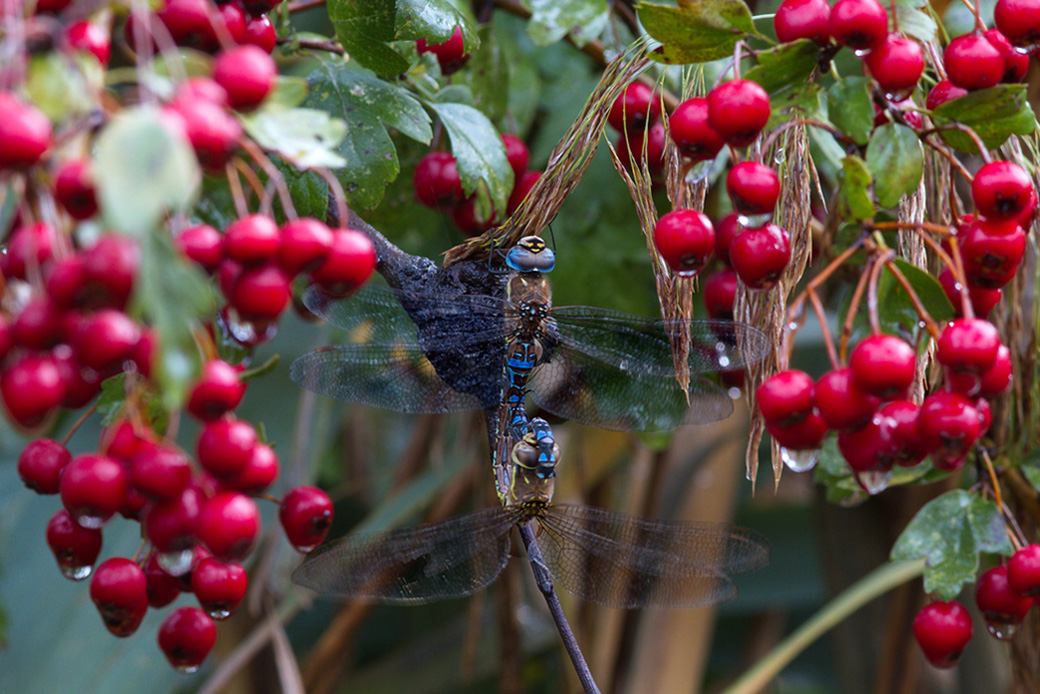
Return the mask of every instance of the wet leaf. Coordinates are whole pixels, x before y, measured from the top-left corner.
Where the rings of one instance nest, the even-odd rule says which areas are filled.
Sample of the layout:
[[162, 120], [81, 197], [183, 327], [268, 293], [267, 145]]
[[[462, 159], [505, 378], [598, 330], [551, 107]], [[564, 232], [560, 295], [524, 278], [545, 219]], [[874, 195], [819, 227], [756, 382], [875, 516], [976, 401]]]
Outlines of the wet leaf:
[[527, 25], [527, 34], [537, 46], [547, 46], [560, 40], [570, 34], [576, 45], [581, 46], [599, 37], [607, 27], [609, 16], [608, 4], [606, 0], [529, 0], [525, 3], [531, 11], [532, 15]]
[[772, 95], [786, 88], [803, 85], [818, 65], [819, 46], [813, 41], [806, 38], [789, 43], [782, 44], [774, 48], [758, 53], [756, 65], [744, 73], [744, 78], [756, 82]]
[[[1036, 130], [1036, 119], [1026, 97], [1026, 84], [1009, 84], [976, 91], [938, 106], [931, 114], [937, 126], [958, 122], [971, 127], [980, 137], [987, 148], [994, 149], [1003, 143], [1011, 134], [1028, 135]], [[942, 131], [943, 139], [952, 146], [967, 153], [977, 153], [978, 149], [968, 134], [954, 130]]]
[[953, 490], [933, 500], [920, 509], [897, 540], [891, 552], [891, 560], [926, 558], [927, 562], [924, 574], [924, 588], [926, 593], [935, 593], [945, 600], [953, 599], [966, 583], [973, 581], [979, 572], [979, 552], [996, 553], [1007, 556], [1013, 553], [1004, 522], [998, 509], [992, 501], [963, 490]]
[[864, 220], [872, 218], [876, 212], [869, 191], [872, 181], [870, 172], [863, 160], [856, 156], [850, 155], [843, 158], [843, 167], [838, 173], [838, 177], [841, 188], [838, 201], [845, 216], [857, 220]]
[[[396, 12], [395, 39], [425, 39], [430, 43], [440, 43], [450, 39], [456, 28], [462, 28], [464, 47], [467, 53], [472, 53], [478, 50], [481, 44], [476, 28], [468, 15], [448, 0], [395, 0]], [[371, 5], [362, 0], [362, 4], [366, 6]]]
[[639, 19], [649, 34], [664, 45], [649, 54], [656, 60], [670, 64], [681, 64], [705, 62], [725, 57], [732, 53], [737, 42], [748, 34], [755, 34], [751, 13], [742, 0], [700, 0], [686, 3], [679, 7], [640, 2], [636, 7]]
[[828, 116], [831, 123], [858, 144], [863, 145], [867, 143], [874, 126], [874, 108], [871, 96], [869, 79], [862, 77], [847, 77], [828, 88]]
[[303, 108], [285, 110], [260, 112], [240, 118], [249, 135], [266, 150], [275, 152], [301, 169], [316, 167], [338, 168], [346, 165], [346, 160], [334, 151], [346, 135], [346, 123], [341, 119], [331, 117], [325, 110]]
[[[487, 27], [481, 30], [481, 50], [475, 53], [467, 64], [467, 69], [456, 74], [453, 79], [457, 83], [451, 86], [469, 88], [470, 100], [450, 99], [453, 101], [469, 103], [480, 110], [494, 122], [498, 123], [505, 115], [509, 96], [513, 88], [510, 78], [510, 69], [505, 54], [496, 38], [492, 27]], [[438, 101], [445, 101], [442, 94], [438, 94]]]
[[903, 125], [890, 123], [878, 127], [874, 132], [867, 147], [865, 160], [874, 180], [874, 191], [877, 202], [883, 207], [895, 207], [903, 196], [916, 190], [921, 179], [923, 171], [923, 153], [918, 136], [913, 130]]
[[[882, 273], [878, 283], [878, 304], [879, 314], [883, 331], [906, 336], [913, 335], [917, 330], [921, 319], [908, 294], [892, 273], [886, 270]], [[954, 310], [940, 284], [932, 275], [902, 259], [894, 259], [894, 264], [902, 273], [928, 312], [936, 321], [943, 322], [953, 318]]]

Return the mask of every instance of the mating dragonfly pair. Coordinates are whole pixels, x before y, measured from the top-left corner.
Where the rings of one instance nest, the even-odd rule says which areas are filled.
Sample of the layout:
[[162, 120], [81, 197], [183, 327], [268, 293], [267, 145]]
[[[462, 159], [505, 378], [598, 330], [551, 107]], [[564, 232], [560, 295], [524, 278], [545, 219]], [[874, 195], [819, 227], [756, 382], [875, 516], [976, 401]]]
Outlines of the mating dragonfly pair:
[[[547, 274], [554, 266], [553, 252], [537, 237], [527, 237], [505, 255], [510, 275], [503, 298], [484, 295], [438, 296], [369, 285], [351, 299], [336, 300], [313, 288], [304, 299], [309, 308], [346, 332], [348, 342], [310, 352], [292, 364], [291, 375], [301, 386], [336, 399], [410, 413], [486, 410], [501, 506], [433, 525], [339, 540], [310, 555], [294, 576], [298, 583], [325, 593], [395, 602], [419, 602], [471, 594], [494, 580], [508, 560], [512, 527], [537, 519], [545, 543], [548, 567], [565, 588], [585, 599], [610, 606], [635, 607], [647, 604], [687, 607], [716, 603], [734, 595], [728, 575], [763, 566], [768, 558], [767, 544], [750, 530], [724, 525], [651, 521], [584, 506], [551, 504], [559, 448], [546, 420], [526, 415], [528, 391], [542, 409], [561, 417], [613, 430], [661, 430], [722, 419], [733, 410], [729, 395], [703, 375], [741, 368], [762, 358], [768, 346], [765, 336], [750, 326], [730, 321], [668, 322], [589, 307], [553, 307]], [[680, 329], [690, 334], [689, 370], [693, 378], [688, 394], [675, 380], [672, 340]]]

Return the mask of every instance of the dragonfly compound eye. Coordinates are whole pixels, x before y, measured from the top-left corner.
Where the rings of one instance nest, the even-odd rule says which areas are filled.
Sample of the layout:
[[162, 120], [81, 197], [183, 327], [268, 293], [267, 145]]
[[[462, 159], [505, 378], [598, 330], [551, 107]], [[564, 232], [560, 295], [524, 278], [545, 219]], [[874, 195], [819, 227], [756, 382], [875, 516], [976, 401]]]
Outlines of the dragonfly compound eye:
[[540, 272], [545, 273], [551, 271], [555, 265], [555, 253], [547, 247], [542, 239], [536, 236], [530, 236], [522, 238], [519, 243], [507, 252], [506, 263], [510, 268], [519, 272]]

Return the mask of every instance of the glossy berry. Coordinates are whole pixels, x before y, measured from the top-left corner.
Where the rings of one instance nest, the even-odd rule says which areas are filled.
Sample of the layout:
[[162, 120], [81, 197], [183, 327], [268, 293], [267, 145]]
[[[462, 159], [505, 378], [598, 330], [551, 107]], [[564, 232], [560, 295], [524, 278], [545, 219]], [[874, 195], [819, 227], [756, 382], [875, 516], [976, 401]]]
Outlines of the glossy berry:
[[1008, 586], [1017, 594], [1029, 597], [1035, 597], [1040, 595], [1040, 544], [1033, 543], [1025, 546], [1015, 552], [1008, 562], [1007, 569]]
[[859, 51], [872, 49], [880, 45], [888, 34], [888, 17], [884, 6], [876, 0], [840, 0], [830, 9], [829, 20], [829, 33], [837, 43]]
[[795, 451], [815, 450], [819, 449], [828, 431], [826, 422], [818, 412], [810, 412], [802, 421], [786, 426], [766, 423], [766, 428], [768, 432], [778, 444], [788, 450]]
[[879, 404], [878, 400], [855, 385], [851, 368], [846, 367], [828, 372], [819, 378], [816, 385], [816, 401], [817, 407], [830, 428], [840, 430], [858, 428], [868, 421]]
[[45, 349], [55, 346], [61, 339], [64, 331], [63, 320], [64, 316], [53, 302], [46, 295], [37, 295], [30, 299], [16, 318], [13, 327], [13, 335], [17, 344], [33, 349]]
[[124, 419], [119, 420], [103, 430], [101, 437], [101, 445], [100, 450], [110, 457], [128, 463], [141, 451], [154, 445], [148, 434], [138, 431], [132, 422]]
[[55, 359], [46, 355], [29, 354], [0, 371], [0, 395], [10, 417], [21, 426], [32, 427], [40, 424], [61, 405], [66, 393], [65, 383]]
[[108, 32], [99, 25], [88, 21], [77, 21], [68, 25], [65, 30], [65, 39], [69, 47], [76, 50], [86, 52], [95, 56], [102, 66], [107, 66], [111, 52], [111, 43]]
[[281, 240], [280, 230], [274, 220], [263, 214], [253, 214], [238, 219], [228, 226], [224, 240], [224, 255], [244, 265], [262, 264], [273, 258], [278, 251]]
[[920, 45], [913, 39], [897, 34], [890, 34], [867, 55], [864, 61], [871, 75], [886, 94], [895, 95], [904, 95], [914, 89], [923, 73], [924, 67], [924, 56]]
[[948, 80], [942, 80], [935, 85], [929, 92], [926, 98], [925, 104], [927, 109], [933, 110], [942, 104], [967, 94], [967, 90], [957, 86]]
[[643, 129], [660, 117], [661, 109], [661, 101], [656, 96], [652, 88], [641, 82], [636, 81], [627, 86], [611, 105], [607, 118], [608, 123], [617, 131], [636, 129]]
[[885, 404], [878, 409], [878, 414], [887, 421], [887, 425], [891, 430], [895, 452], [893, 462], [904, 467], [911, 467], [923, 461], [929, 452], [918, 431], [918, 420], [921, 408], [913, 402], [902, 400], [896, 400]]
[[1030, 176], [1020, 165], [1007, 161], [994, 161], [982, 166], [976, 174], [972, 182], [972, 197], [978, 214], [989, 219], [1016, 219], [1030, 203], [1030, 192], [1035, 193]]
[[286, 222], [280, 230], [280, 239], [277, 256], [278, 263], [289, 276], [315, 269], [327, 258], [332, 242], [332, 230], [320, 221], [310, 218], [300, 218]]
[[992, 366], [981, 374], [979, 385], [979, 395], [984, 398], [993, 398], [1007, 391], [1011, 386], [1013, 374], [1013, 368], [1009, 348], [1002, 344], [998, 348], [996, 357]]
[[944, 52], [944, 62], [948, 80], [957, 86], [967, 90], [981, 89], [993, 86], [1000, 82], [1004, 74], [1004, 59], [1000, 52], [986, 37], [979, 33], [973, 33], [956, 37], [949, 43]]
[[230, 108], [242, 111], [252, 110], [261, 104], [273, 88], [278, 71], [274, 61], [268, 52], [256, 46], [246, 44], [230, 49], [218, 55], [214, 64], [213, 79], [227, 91]]
[[766, 423], [784, 427], [790, 426], [802, 420], [811, 413], [815, 404], [815, 384], [811, 376], [801, 370], [787, 370], [778, 373], [765, 380], [756, 390], [756, 402], [758, 409]]
[[112, 308], [123, 309], [126, 305], [135, 284], [141, 261], [140, 249], [132, 237], [110, 234], [100, 238], [94, 245], [83, 252], [83, 268], [86, 280], [84, 290], [87, 295], [86, 304], [93, 308]]
[[708, 98], [696, 97], [683, 102], [676, 108], [669, 118], [669, 133], [680, 154], [694, 161], [713, 160], [721, 150], [725, 143], [721, 136], [712, 127], [708, 119]]
[[1040, 41], [1040, 6], [1031, 0], [998, 0], [994, 8], [994, 20], [996, 27], [1008, 40], [1014, 46], [1027, 49], [1035, 47]]
[[201, 266], [208, 272], [214, 272], [224, 257], [223, 245], [225, 239], [216, 229], [208, 225], [198, 225], [187, 228], [175, 237], [175, 244], [181, 253]]
[[727, 175], [726, 181], [727, 191], [736, 212], [746, 215], [772, 214], [779, 196], [780, 190], [779, 179], [772, 168], [758, 162], [744, 161], [733, 166]]
[[197, 453], [199, 462], [203, 468], [218, 478], [232, 477], [240, 473], [248, 463], [253, 446], [257, 444], [257, 434], [252, 425], [245, 421], [229, 418], [223, 418], [206, 424], [203, 428], [198, 440]]
[[238, 369], [222, 360], [214, 359], [204, 365], [199, 378], [193, 385], [189, 393], [187, 407], [191, 414], [203, 421], [214, 421], [238, 406], [242, 399], [245, 391], [245, 385], [241, 380]]
[[831, 8], [826, 0], [784, 0], [778, 7], [774, 16], [774, 27], [778, 40], [784, 43], [795, 41], [801, 39], [809, 39], [821, 44], [827, 44], [830, 38], [829, 19]]
[[248, 586], [248, 579], [245, 569], [239, 564], [222, 562], [213, 557], [201, 559], [191, 572], [192, 590], [204, 611], [214, 620], [223, 620], [231, 615], [245, 596]]
[[1004, 71], [1000, 82], [1009, 83], [1021, 82], [1027, 74], [1029, 66], [1029, 56], [1014, 48], [1004, 35], [998, 29], [991, 29], [984, 32], [984, 36], [998, 51], [1002, 56]]
[[[969, 302], [975, 317], [985, 319], [1002, 298], [1002, 289], [988, 289], [979, 287], [969, 286], [968, 291]], [[944, 269], [940, 274], [938, 279], [957, 316], [962, 316], [962, 301], [959, 282], [957, 283], [952, 272], [948, 269]]]
[[144, 571], [146, 578], [146, 587], [149, 605], [154, 608], [161, 608], [173, 602], [181, 592], [181, 581], [176, 577], [172, 576], [165, 571], [160, 564], [156, 553], [152, 551], [149, 555], [144, 567]]
[[11, 278], [27, 279], [30, 272], [37, 272], [45, 268], [52, 257], [58, 236], [52, 225], [40, 222], [18, 226], [6, 242], [6, 255], [2, 256], [4, 277]]
[[722, 262], [728, 265], [731, 265], [730, 254], [730, 250], [734, 239], [746, 229], [740, 222], [740, 216], [736, 213], [731, 213], [722, 218], [719, 222], [715, 224], [716, 240], [715, 255]]
[[262, 492], [274, 482], [278, 477], [280, 466], [276, 453], [270, 446], [258, 442], [253, 448], [246, 466], [235, 476], [222, 479], [221, 483], [224, 488], [237, 490], [249, 494], [257, 494]]
[[98, 210], [98, 206], [93, 179], [90, 170], [89, 162], [83, 158], [64, 163], [58, 171], [55, 178], [55, 198], [74, 220], [84, 220], [94, 216]]
[[17, 468], [19, 475], [26, 486], [40, 494], [58, 494], [60, 477], [64, 468], [71, 460], [71, 455], [64, 445], [52, 439], [42, 437], [27, 444], [18, 457]]
[[376, 254], [375, 249], [368, 237], [360, 231], [347, 228], [333, 229], [332, 244], [326, 259], [320, 266], [311, 272], [311, 279], [332, 294], [344, 295], [357, 289], [367, 281], [376, 267]]
[[655, 226], [653, 236], [656, 249], [672, 269], [679, 276], [693, 276], [703, 269], [715, 246], [714, 232], [710, 219], [700, 211], [683, 209], [670, 212], [661, 217]]
[[779, 281], [790, 260], [791, 254], [790, 238], [786, 230], [776, 224], [770, 223], [758, 229], [747, 229], [734, 239], [730, 251], [730, 262], [745, 286], [753, 290], [769, 290]]
[[246, 20], [242, 38], [242, 43], [254, 45], [262, 49], [268, 53], [272, 53], [276, 45], [277, 37], [276, 31], [270, 19], [265, 15], [251, 17]]
[[52, 145], [52, 127], [49, 119], [37, 107], [23, 101], [10, 92], [0, 91], [0, 169], [33, 166]]
[[993, 324], [981, 319], [960, 318], [951, 322], [946, 326], [937, 343], [936, 360], [951, 370], [980, 374], [992, 366], [1001, 343], [999, 333]]
[[255, 501], [238, 492], [231, 491], [220, 493], [203, 503], [198, 526], [198, 538], [219, 560], [227, 561], [244, 559], [250, 552], [260, 529], [260, 516]]
[[167, 0], [156, 15], [168, 30], [173, 41], [179, 45], [192, 47], [204, 50], [212, 50], [216, 43], [216, 37], [210, 15], [210, 6], [203, 0]]
[[163, 622], [158, 633], [158, 644], [172, 666], [186, 672], [195, 672], [212, 649], [216, 639], [216, 627], [212, 619], [201, 610], [193, 607], [181, 607], [170, 613]]
[[178, 552], [190, 549], [195, 545], [197, 539], [198, 525], [203, 499], [202, 493], [196, 488], [189, 486], [174, 499], [156, 504], [148, 508], [144, 515], [143, 529], [145, 534], [157, 551], [164, 554]]
[[121, 508], [128, 486], [128, 475], [123, 465], [110, 457], [96, 455], [81, 455], [72, 459], [65, 467], [60, 480], [60, 492], [63, 505], [81, 526], [98, 528]]
[[541, 177], [543, 172], [539, 171], [527, 171], [516, 182], [507, 203], [507, 215], [512, 215], [528, 195], [536, 183]]
[[839, 450], [853, 472], [860, 473], [890, 470], [894, 464], [897, 451], [897, 444], [894, 428], [889, 420], [875, 412], [862, 426], [840, 431], [837, 440]]
[[92, 573], [93, 565], [99, 555], [102, 545], [102, 534], [99, 529], [85, 528], [76, 523], [66, 509], [60, 509], [49, 521], [46, 530], [46, 541], [53, 553], [63, 575], [70, 580], [83, 580]]
[[441, 206], [453, 206], [462, 201], [465, 197], [454, 156], [446, 152], [430, 152], [417, 164], [413, 179], [413, 185], [417, 199], [424, 205], [434, 208]]
[[916, 355], [912, 347], [902, 339], [891, 335], [878, 334], [868, 337], [858, 343], [850, 354], [849, 363], [855, 385], [866, 393], [885, 399], [904, 397], [913, 381], [916, 363]]
[[922, 608], [915, 617], [913, 624], [914, 636], [929, 662], [934, 666], [940, 668], [953, 667], [958, 661], [963, 650], [971, 638], [973, 629], [970, 615], [959, 602], [936, 601]]
[[279, 512], [279, 519], [290, 543], [300, 551], [308, 552], [324, 540], [331, 525], [333, 514], [332, 502], [326, 493], [314, 487], [301, 486], [292, 489], [284, 496]]
[[248, 321], [268, 321], [277, 319], [288, 306], [291, 299], [291, 281], [287, 274], [277, 265], [266, 265], [258, 267], [245, 268], [236, 280], [228, 300], [230, 304], [242, 318]]
[[78, 358], [82, 365], [100, 372], [120, 366], [123, 360], [127, 359], [140, 338], [140, 330], [137, 324], [123, 312], [115, 309], [104, 309], [84, 319], [75, 335], [74, 344]]
[[437, 59], [443, 74], [447, 75], [455, 72], [462, 67], [470, 57], [465, 51], [464, 41], [461, 27], [456, 27], [451, 37], [442, 43], [430, 44], [424, 39], [417, 40], [416, 47], [418, 54], [433, 53]]
[[707, 313], [711, 318], [718, 319], [732, 320], [734, 315], [734, 308], [738, 286], [738, 277], [732, 269], [724, 268], [707, 277], [701, 289], [701, 294]]
[[1020, 595], [1011, 588], [1008, 579], [1008, 569], [1006, 565], [998, 565], [982, 573], [976, 581], [975, 597], [977, 606], [982, 613], [991, 634], [997, 638], [1004, 640], [1012, 637], [1028, 612], [1033, 602], [1033, 598]]
[[970, 287], [979, 287], [989, 289], [999, 289], [1012, 280], [1025, 253], [1026, 245], [1026, 233], [1015, 221], [992, 223], [985, 219], [973, 220], [958, 236], [966, 277]]
[[236, 148], [243, 131], [238, 121], [222, 106], [210, 101], [180, 96], [170, 104], [171, 113], [179, 117], [185, 134], [194, 150], [200, 164], [209, 171], [218, 171], [222, 169]]
[[147, 583], [143, 570], [135, 563], [128, 558], [116, 557], [107, 560], [96, 568], [90, 584], [90, 596], [100, 614], [107, 629], [117, 637], [128, 637], [137, 630], [148, 608]]
[[190, 483], [192, 475], [192, 468], [189, 459], [180, 451], [170, 448], [154, 446], [148, 446], [136, 454], [130, 462], [130, 482], [133, 488], [147, 497], [161, 502], [176, 499]]
[[918, 420], [918, 434], [923, 445], [930, 453], [934, 465], [941, 470], [951, 470], [958, 469], [981, 434], [981, 423], [976, 410], [964, 396], [946, 391], [939, 391], [927, 397], [922, 404]]
[[768, 93], [757, 83], [747, 80], [737, 79], [717, 85], [708, 95], [708, 119], [711, 126], [725, 142], [736, 147], [743, 147], [755, 140], [768, 121], [771, 113]]

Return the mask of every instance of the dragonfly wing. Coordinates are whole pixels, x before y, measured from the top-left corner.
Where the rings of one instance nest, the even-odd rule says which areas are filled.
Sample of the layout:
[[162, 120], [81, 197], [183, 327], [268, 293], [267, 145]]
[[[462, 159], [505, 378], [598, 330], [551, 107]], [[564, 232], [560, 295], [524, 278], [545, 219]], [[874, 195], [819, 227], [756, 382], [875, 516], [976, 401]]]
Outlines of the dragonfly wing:
[[313, 392], [342, 401], [407, 413], [433, 413], [477, 410], [484, 407], [480, 397], [452, 389], [440, 378], [430, 362], [418, 347], [394, 344], [368, 343], [336, 345], [320, 348], [295, 359], [290, 368], [290, 376], [295, 383]]
[[732, 598], [737, 592], [729, 576], [764, 566], [769, 558], [768, 541], [749, 529], [722, 524], [653, 521], [592, 507], [562, 505], [549, 507], [539, 519], [543, 531], [539, 537], [539, 543], [555, 578], [569, 591], [586, 600], [611, 607], [635, 608], [647, 605], [678, 608], [690, 608], [715, 604]]
[[632, 371], [643, 370], [659, 373], [675, 373], [669, 335], [689, 330], [691, 342], [688, 361], [690, 373], [714, 373], [745, 368], [762, 360], [772, 347], [765, 333], [747, 324], [725, 320], [666, 321], [632, 314], [584, 306], [555, 307], [552, 312], [561, 341], [574, 349], [580, 350], [608, 363], [626, 363]]
[[416, 338], [416, 326], [401, 305], [394, 290], [387, 286], [368, 282], [357, 292], [345, 298], [335, 297], [316, 285], [307, 289], [303, 297], [304, 304], [311, 312], [347, 333], [346, 339], [351, 342], [391, 342], [403, 340], [414, 342]]
[[717, 421], [728, 417], [733, 409], [732, 400], [724, 390], [712, 382], [695, 376], [690, 383], [689, 400], [675, 379], [674, 372], [661, 373], [629, 368], [624, 362], [606, 363], [592, 356], [565, 348], [557, 348], [551, 355], [549, 361], [541, 363], [533, 370], [528, 386], [537, 404], [555, 415], [601, 428], [624, 431], [667, 431], [679, 426]]
[[501, 573], [509, 558], [511, 544], [510, 531], [517, 520], [517, 513], [499, 507], [480, 511], [438, 523], [379, 533], [350, 535], [322, 546], [308, 556], [293, 574], [293, 582], [323, 594], [401, 604], [426, 602], [469, 595], [490, 584]]

